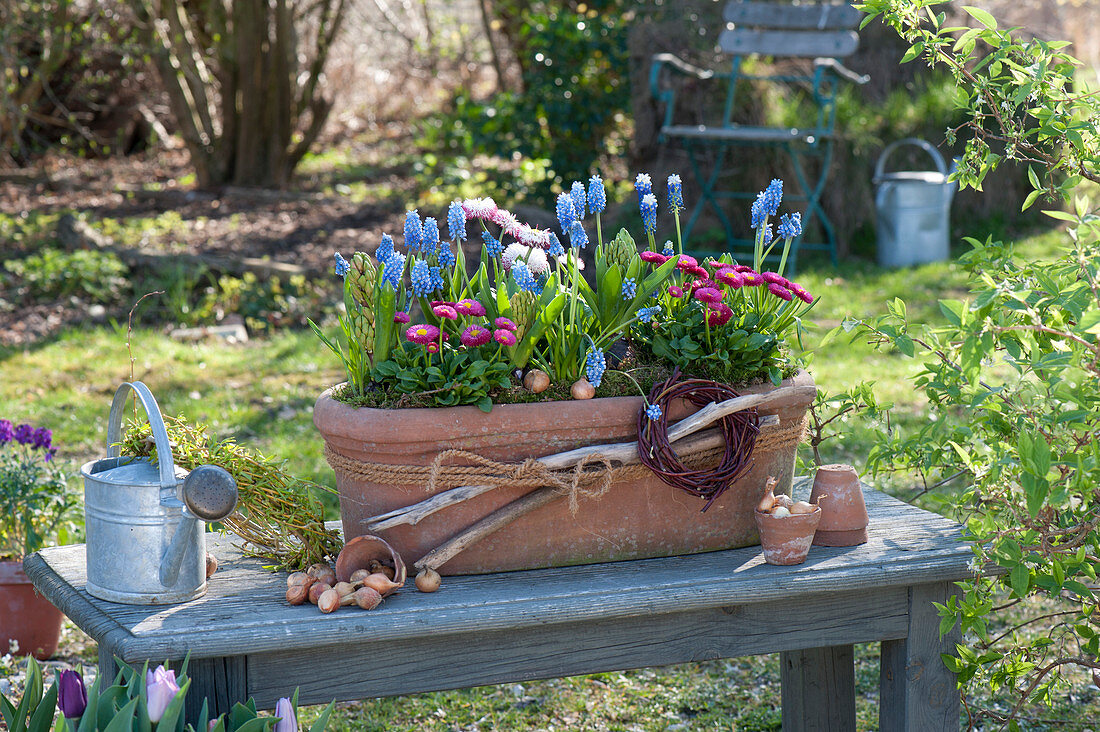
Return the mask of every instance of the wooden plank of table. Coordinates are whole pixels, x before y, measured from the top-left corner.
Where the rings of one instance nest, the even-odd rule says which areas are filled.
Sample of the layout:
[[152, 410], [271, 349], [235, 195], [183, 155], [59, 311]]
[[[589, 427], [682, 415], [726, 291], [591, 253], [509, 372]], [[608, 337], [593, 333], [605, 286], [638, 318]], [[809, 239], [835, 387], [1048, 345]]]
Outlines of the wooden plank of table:
[[781, 653], [782, 713], [782, 730], [789, 732], [813, 732], [819, 730], [834, 732], [854, 732], [856, 728], [854, 661], [853, 645], [804, 648]]
[[311, 704], [474, 686], [786, 651], [820, 644], [841, 645], [900, 637], [908, 628], [908, 591], [902, 588], [867, 589], [860, 593], [821, 593], [800, 598], [798, 602], [785, 600], [681, 612], [668, 603], [655, 608], [650, 616], [574, 622], [564, 617], [554, 624], [531, 623], [521, 631], [484, 631], [472, 626], [465, 632], [439, 636], [426, 626], [421, 637], [368, 641], [350, 635], [341, 644], [313, 649], [310, 653], [286, 651], [248, 657], [248, 693], [261, 706], [270, 706], [285, 693], [290, 679], [299, 689], [300, 701]]
[[84, 547], [53, 547], [26, 559], [26, 572], [50, 600], [94, 638], [106, 638], [124, 660], [197, 658], [242, 656], [338, 645], [352, 638], [367, 644], [452, 634], [476, 627], [489, 634], [558, 623], [563, 617], [577, 623], [650, 616], [674, 608], [682, 612], [794, 599], [826, 589], [835, 592], [953, 580], [968, 576], [966, 565], [971, 556], [954, 523], [874, 491], [864, 494], [872, 517], [867, 545], [844, 548], [815, 547], [804, 565], [781, 568], [763, 564], [758, 547], [687, 556], [488, 575], [445, 578], [440, 592], [419, 594], [409, 586], [371, 613], [349, 609], [323, 616], [311, 606], [287, 606], [284, 575], [264, 572], [258, 560], [241, 557], [239, 550], [222, 539], [210, 543], [221, 564], [204, 597], [178, 606], [123, 606], [89, 597], [85, 591]]

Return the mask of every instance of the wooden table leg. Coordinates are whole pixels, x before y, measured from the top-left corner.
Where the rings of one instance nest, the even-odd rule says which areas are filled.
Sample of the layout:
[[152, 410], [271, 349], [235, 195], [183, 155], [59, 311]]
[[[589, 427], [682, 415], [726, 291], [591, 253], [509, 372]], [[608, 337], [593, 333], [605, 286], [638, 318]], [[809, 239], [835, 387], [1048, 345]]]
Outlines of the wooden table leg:
[[881, 642], [880, 699], [880, 732], [955, 732], [959, 729], [960, 699], [955, 675], [948, 670], [941, 658], [941, 653], [953, 653], [959, 638], [957, 627], [941, 639], [939, 633], [939, 615], [932, 602], [945, 603], [956, 590], [953, 582], [911, 586], [909, 598], [909, 630], [907, 639]]
[[[207, 702], [209, 719], [213, 719], [221, 714], [229, 712], [236, 703], [244, 703], [247, 699], [247, 662], [244, 656], [190, 659], [187, 673], [191, 680], [191, 685], [185, 701], [184, 714], [187, 721], [196, 725], [204, 700]], [[287, 688], [287, 696], [293, 694], [293, 688]]]
[[782, 727], [785, 732], [805, 731], [852, 732], [856, 729], [854, 663], [853, 645], [841, 645], [781, 653], [782, 711]]
[[112, 684], [116, 675], [118, 674], [119, 668], [114, 659], [114, 651], [101, 642], [98, 648], [98, 679], [100, 679], [100, 690], [105, 689]]

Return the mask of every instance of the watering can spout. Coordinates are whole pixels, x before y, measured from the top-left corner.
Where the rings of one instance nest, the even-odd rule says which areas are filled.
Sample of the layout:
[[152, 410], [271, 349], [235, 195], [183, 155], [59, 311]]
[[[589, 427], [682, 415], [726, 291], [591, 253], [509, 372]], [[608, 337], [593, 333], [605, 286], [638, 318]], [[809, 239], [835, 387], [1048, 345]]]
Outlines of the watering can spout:
[[161, 560], [159, 571], [159, 578], [162, 585], [169, 588], [177, 582], [184, 557], [189, 547], [199, 545], [194, 539], [195, 532], [202, 532], [204, 521], [216, 522], [228, 517], [236, 507], [238, 496], [237, 486], [231, 474], [218, 466], [204, 465], [193, 469], [184, 480], [181, 490], [185, 508], [176, 527], [171, 541]]

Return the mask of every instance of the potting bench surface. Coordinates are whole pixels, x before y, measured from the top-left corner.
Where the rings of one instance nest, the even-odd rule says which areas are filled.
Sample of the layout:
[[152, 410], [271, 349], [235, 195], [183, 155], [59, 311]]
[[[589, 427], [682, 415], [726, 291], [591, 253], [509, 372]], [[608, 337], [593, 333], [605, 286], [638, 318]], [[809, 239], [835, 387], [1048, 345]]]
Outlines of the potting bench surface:
[[25, 559], [25, 571], [42, 593], [99, 643], [101, 673], [115, 674], [114, 655], [130, 663], [176, 661], [190, 654], [191, 691], [187, 704], [193, 716], [205, 695], [218, 713], [252, 695], [262, 709], [299, 686], [301, 704], [382, 696], [776, 652], [781, 652], [784, 730], [855, 730], [853, 643], [881, 641], [880, 726], [882, 730], [956, 730], [960, 720], [955, 681], [939, 657], [954, 648], [955, 636], [940, 637], [935, 602], [945, 602], [954, 589], [952, 582], [969, 576], [970, 549], [959, 540], [958, 525], [867, 488], [871, 538], [865, 545], [846, 548], [813, 547], [805, 564], [786, 568], [765, 565], [759, 547], [666, 558], [475, 576], [446, 577], [439, 592], [422, 595], [409, 585], [371, 613], [348, 607], [324, 616], [312, 605], [290, 606], [284, 601], [285, 574], [265, 572], [260, 560], [245, 558], [229, 540], [210, 535], [208, 547], [222, 563], [203, 598], [175, 606], [129, 606], [98, 600], [85, 593], [85, 551], [82, 545], [46, 549]]

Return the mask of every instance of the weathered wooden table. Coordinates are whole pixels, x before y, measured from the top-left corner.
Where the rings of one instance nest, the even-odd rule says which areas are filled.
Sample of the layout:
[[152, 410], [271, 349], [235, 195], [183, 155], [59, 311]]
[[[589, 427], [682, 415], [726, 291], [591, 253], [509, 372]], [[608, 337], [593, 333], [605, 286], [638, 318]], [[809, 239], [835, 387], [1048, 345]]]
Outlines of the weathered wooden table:
[[128, 662], [178, 660], [191, 654], [192, 705], [208, 697], [217, 713], [252, 695], [262, 709], [300, 686], [300, 701], [305, 704], [383, 696], [775, 652], [781, 652], [784, 730], [855, 730], [853, 643], [881, 641], [880, 726], [882, 730], [958, 730], [959, 700], [953, 675], [944, 667], [939, 654], [954, 650], [955, 635], [939, 638], [939, 618], [932, 602], [946, 602], [955, 581], [967, 576], [970, 553], [952, 522], [868, 489], [866, 496], [871, 519], [869, 543], [851, 548], [814, 548], [803, 566], [775, 567], [764, 564], [758, 547], [688, 556], [566, 568], [447, 578], [437, 594], [420, 594], [410, 585], [371, 613], [347, 607], [325, 616], [309, 605], [293, 607], [284, 602], [285, 575], [268, 573], [222, 538], [210, 542], [221, 563], [204, 598], [176, 606], [126, 606], [98, 600], [87, 595], [84, 546], [49, 548], [27, 558], [24, 569], [38, 588], [99, 644], [100, 673], [114, 675], [114, 655]]

